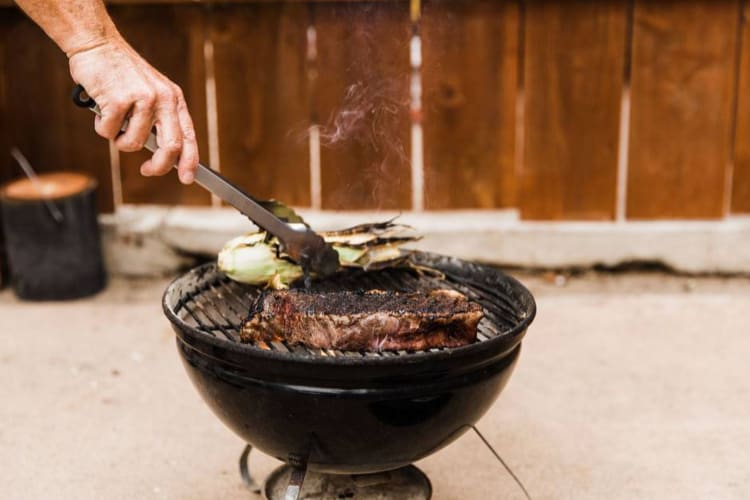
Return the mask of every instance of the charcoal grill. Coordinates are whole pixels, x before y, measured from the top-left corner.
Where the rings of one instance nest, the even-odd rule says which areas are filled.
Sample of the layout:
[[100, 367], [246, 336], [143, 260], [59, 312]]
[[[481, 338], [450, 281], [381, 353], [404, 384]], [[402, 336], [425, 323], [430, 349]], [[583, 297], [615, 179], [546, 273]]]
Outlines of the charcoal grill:
[[175, 280], [164, 293], [163, 307], [176, 332], [178, 349], [191, 380], [219, 418], [245, 441], [264, 452], [296, 467], [327, 473], [373, 473], [401, 468], [438, 450], [460, 436], [486, 412], [505, 385], [518, 358], [522, 339], [536, 312], [533, 297], [519, 282], [491, 267], [447, 257], [415, 252], [410, 259], [416, 264], [436, 270], [445, 277], [403, 269], [390, 269], [367, 273], [360, 270], [347, 271], [313, 285], [313, 290], [392, 290], [405, 292], [441, 288], [456, 289], [481, 305], [486, 315], [479, 325], [477, 340], [468, 346], [413, 352], [350, 352], [306, 348], [279, 343], [249, 344], [239, 342], [239, 328], [260, 289], [230, 281], [212, 264], [201, 265]]

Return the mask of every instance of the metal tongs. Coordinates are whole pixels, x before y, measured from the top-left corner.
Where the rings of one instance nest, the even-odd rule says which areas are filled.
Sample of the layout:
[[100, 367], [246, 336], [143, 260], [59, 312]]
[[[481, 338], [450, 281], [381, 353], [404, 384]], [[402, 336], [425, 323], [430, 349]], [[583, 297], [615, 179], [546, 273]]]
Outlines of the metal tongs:
[[[305, 226], [293, 227], [264, 207], [262, 203], [246, 193], [227, 179], [209, 167], [199, 163], [195, 175], [195, 182], [235, 208], [245, 215], [254, 223], [268, 233], [278, 238], [282, 246], [282, 250], [301, 266], [307, 279], [310, 271], [322, 276], [330, 275], [339, 269], [338, 253], [321, 236]], [[101, 110], [81, 85], [76, 85], [72, 95], [73, 101], [77, 106], [89, 109], [101, 117]], [[155, 134], [152, 130], [144, 147], [154, 153], [158, 147]], [[125, 131], [128, 124], [126, 120], [120, 130]]]

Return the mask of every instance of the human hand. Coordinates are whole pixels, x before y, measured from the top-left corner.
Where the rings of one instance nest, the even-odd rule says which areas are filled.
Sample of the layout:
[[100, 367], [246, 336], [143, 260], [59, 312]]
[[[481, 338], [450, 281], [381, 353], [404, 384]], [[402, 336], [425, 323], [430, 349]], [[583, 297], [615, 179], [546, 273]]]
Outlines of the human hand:
[[[143, 176], [164, 175], [176, 164], [180, 181], [186, 184], [193, 182], [199, 156], [195, 131], [181, 89], [155, 69], [122, 39], [118, 37], [113, 37], [104, 42], [69, 55], [70, 72], [74, 80], [84, 86], [88, 95], [99, 105], [102, 115], [95, 118], [95, 130], [100, 136], [113, 140], [119, 150], [128, 152], [141, 150], [152, 128], [156, 128], [158, 148], [151, 158], [142, 164], [140, 171]], [[120, 129], [126, 118], [128, 122], [127, 129], [120, 135]]]

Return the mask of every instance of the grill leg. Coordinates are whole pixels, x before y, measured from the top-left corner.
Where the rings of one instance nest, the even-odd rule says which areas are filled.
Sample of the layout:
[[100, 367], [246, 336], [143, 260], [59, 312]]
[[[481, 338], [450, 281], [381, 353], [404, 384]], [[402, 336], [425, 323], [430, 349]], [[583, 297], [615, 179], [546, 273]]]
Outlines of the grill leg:
[[250, 473], [248, 461], [252, 446], [247, 443], [239, 459], [239, 469], [242, 479], [245, 484], [253, 493], [260, 494], [261, 490], [260, 486], [255, 482]]
[[469, 426], [474, 430], [476, 434], [495, 457], [498, 461], [509, 474], [516, 483], [519, 486], [527, 500], [532, 500], [530, 495], [523, 484], [520, 480], [502, 458], [480, 431], [479, 432], [478, 428], [474, 425]]
[[291, 471], [290, 483], [287, 488], [285, 495], [284, 500], [298, 500], [305, 477], [306, 473], [306, 468], [293, 467]]

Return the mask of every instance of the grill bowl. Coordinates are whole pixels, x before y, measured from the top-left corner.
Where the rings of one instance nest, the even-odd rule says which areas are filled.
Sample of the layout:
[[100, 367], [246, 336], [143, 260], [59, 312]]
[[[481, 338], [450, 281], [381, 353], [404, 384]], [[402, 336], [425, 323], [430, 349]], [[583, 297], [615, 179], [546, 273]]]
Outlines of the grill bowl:
[[408, 353], [346, 353], [277, 346], [260, 346], [238, 343], [236, 331], [256, 289], [229, 282], [212, 264], [197, 267], [174, 281], [164, 293], [163, 308], [177, 335], [177, 346], [186, 370], [198, 391], [221, 420], [248, 443], [274, 457], [292, 464], [306, 464], [309, 469], [332, 473], [368, 473], [394, 469], [421, 459], [453, 441], [475, 423], [490, 407], [507, 382], [518, 359], [522, 339], [536, 312], [533, 297], [519, 282], [493, 268], [448, 257], [415, 252], [414, 262], [443, 271], [446, 281], [417, 277], [407, 271], [390, 270], [346, 277], [317, 285], [342, 288], [367, 286], [402, 290], [446, 286], [458, 289], [486, 308], [478, 342], [457, 348]]

